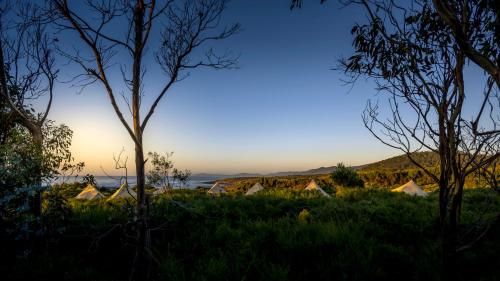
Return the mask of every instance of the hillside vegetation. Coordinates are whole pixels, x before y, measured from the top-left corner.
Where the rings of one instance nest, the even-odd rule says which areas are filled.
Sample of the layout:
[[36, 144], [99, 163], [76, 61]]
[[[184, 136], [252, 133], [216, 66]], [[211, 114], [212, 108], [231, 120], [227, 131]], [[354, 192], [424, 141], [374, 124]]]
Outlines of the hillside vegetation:
[[[406, 155], [402, 155], [365, 165], [353, 167], [359, 175], [367, 188], [390, 189], [402, 185], [411, 180], [413, 180], [427, 191], [432, 191], [437, 188], [430, 176], [425, 173], [410, 161]], [[313, 179], [324, 189], [330, 191], [334, 191], [337, 186], [331, 179], [329, 172], [322, 174], [307, 174], [276, 176], [245, 177], [231, 178], [224, 179], [225, 182], [230, 183], [229, 190], [236, 192], [245, 192], [257, 182], [261, 183], [264, 187], [273, 188], [288, 188], [296, 190], [301, 190]], [[432, 152], [417, 152], [412, 155], [413, 158], [435, 174], [438, 174], [439, 168], [439, 159], [438, 155]], [[472, 174], [466, 179], [465, 188], [473, 188], [487, 185], [483, 178], [476, 174]], [[497, 168], [497, 177], [500, 178], [500, 168]], [[320, 169], [314, 169], [309, 171], [322, 170]], [[329, 170], [335, 170], [330, 167]]]
[[[359, 170], [363, 171], [384, 170], [394, 170], [411, 169], [418, 168], [408, 157], [407, 155], [400, 155], [373, 163], [365, 165], [359, 167]], [[412, 158], [419, 163], [425, 167], [435, 167], [439, 165], [439, 155], [433, 152], [417, 152], [412, 154]]]

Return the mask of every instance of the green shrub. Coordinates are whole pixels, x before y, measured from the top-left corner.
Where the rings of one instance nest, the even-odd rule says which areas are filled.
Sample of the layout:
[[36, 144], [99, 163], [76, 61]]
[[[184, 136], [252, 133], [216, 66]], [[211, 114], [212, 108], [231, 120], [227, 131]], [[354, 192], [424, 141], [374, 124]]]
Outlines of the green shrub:
[[359, 176], [355, 170], [350, 167], [346, 167], [343, 163], [339, 163], [336, 167], [336, 171], [332, 172], [331, 177], [334, 183], [345, 187], [364, 187], [364, 183], [360, 176]]
[[65, 231], [67, 222], [69, 220], [72, 210], [68, 202], [65, 198], [62, 193], [56, 190], [46, 193], [44, 197], [43, 212], [43, 224], [46, 231], [48, 235], [62, 234]]

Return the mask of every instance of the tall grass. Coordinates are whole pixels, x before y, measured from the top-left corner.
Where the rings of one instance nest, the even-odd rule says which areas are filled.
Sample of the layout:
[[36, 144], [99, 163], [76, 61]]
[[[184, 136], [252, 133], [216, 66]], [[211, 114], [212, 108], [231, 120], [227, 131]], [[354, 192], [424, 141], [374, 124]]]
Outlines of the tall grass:
[[[441, 267], [439, 232], [437, 228], [437, 199], [435, 194], [422, 198], [378, 190], [337, 190], [337, 196], [329, 199], [314, 193], [282, 189], [268, 190], [251, 197], [232, 195], [213, 199], [201, 191], [175, 190], [171, 195], [155, 197], [150, 212], [151, 240], [153, 259], [152, 278], [158, 280], [439, 280]], [[63, 235], [47, 238], [46, 247], [27, 257], [18, 257], [14, 266], [9, 268], [9, 278], [23, 278], [79, 280], [126, 280], [130, 269], [134, 247], [133, 207], [130, 203], [101, 201], [85, 202], [70, 200], [72, 212]], [[500, 275], [498, 253], [500, 249], [500, 228], [495, 224], [484, 240], [461, 257], [459, 261], [462, 266], [457, 269], [464, 280], [497, 280]], [[489, 190], [466, 190], [462, 218], [464, 228], [476, 223], [478, 218], [490, 218], [500, 212], [500, 197]]]

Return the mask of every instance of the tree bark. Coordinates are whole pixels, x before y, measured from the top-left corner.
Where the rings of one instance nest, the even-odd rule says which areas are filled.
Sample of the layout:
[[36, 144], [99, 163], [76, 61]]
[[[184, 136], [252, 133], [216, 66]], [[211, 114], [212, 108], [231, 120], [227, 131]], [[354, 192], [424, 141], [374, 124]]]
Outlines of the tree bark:
[[[137, 243], [133, 269], [131, 276], [131, 280], [145, 280], [148, 278], [150, 265], [148, 236], [147, 234], [148, 222], [147, 203], [145, 191], [144, 155], [142, 146], [136, 145], [135, 150], [136, 178], [137, 176], [137, 200], [136, 213]], [[142, 136], [139, 141], [142, 143]]]
[[133, 269], [131, 276], [131, 280], [144, 280], [148, 279], [150, 262], [150, 258], [148, 245], [147, 224], [148, 218], [145, 194], [145, 166], [142, 136], [144, 131], [141, 125], [140, 111], [141, 93], [140, 93], [142, 61], [143, 41], [143, 32], [145, 8], [144, 2], [141, 0], [136, 3], [134, 11], [134, 26], [135, 30], [134, 37], [134, 57], [132, 79], [132, 104], [133, 126], [134, 134], [136, 139], [135, 146], [135, 160], [137, 183], [137, 200], [136, 213], [137, 243]]
[[[33, 201], [32, 208], [33, 212], [36, 217], [40, 217], [42, 212], [42, 162], [41, 164], [42, 159], [37, 157], [40, 155], [37, 155], [36, 171], [34, 171], [35, 176], [35, 180], [34, 185], [35, 191], [34, 195], [32, 199]], [[36, 129], [30, 132], [32, 136], [36, 151], [40, 154], [43, 153], [43, 137], [41, 129], [35, 125]]]

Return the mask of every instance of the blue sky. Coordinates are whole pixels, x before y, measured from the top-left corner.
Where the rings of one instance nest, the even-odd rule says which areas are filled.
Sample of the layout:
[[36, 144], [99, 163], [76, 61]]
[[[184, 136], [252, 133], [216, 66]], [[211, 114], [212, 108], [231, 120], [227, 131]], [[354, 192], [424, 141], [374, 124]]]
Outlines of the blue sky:
[[[373, 83], [362, 79], [352, 88], [344, 85], [342, 72], [331, 70], [341, 56], [350, 56], [352, 51], [350, 31], [353, 23], [365, 20], [364, 12], [358, 7], [341, 8], [337, 1], [330, 1], [323, 5], [314, 0], [297, 10], [289, 11], [289, 0], [270, 1], [264, 0], [233, 0], [224, 14], [224, 23], [239, 22], [243, 28], [242, 32], [223, 42], [219, 42], [212, 47], [221, 50], [230, 49], [240, 55], [239, 69], [218, 71], [203, 69], [193, 71], [187, 79], [175, 85], [162, 101], [145, 132], [145, 151], [175, 151], [174, 160], [178, 167], [196, 172], [226, 173], [253, 172], [265, 173], [288, 170], [301, 170], [333, 165], [339, 162], [355, 165], [376, 161], [398, 154], [398, 152], [379, 143], [363, 126], [361, 114], [369, 98], [385, 100], [383, 96], [376, 96]], [[133, 148], [132, 141], [116, 117], [104, 91], [99, 85], [88, 87], [81, 93], [65, 84], [59, 85], [50, 117], [58, 122], [68, 124], [74, 131], [72, 151], [76, 160], [86, 162], [86, 173], [102, 174], [101, 167], [109, 173], [114, 173], [112, 156], [125, 147], [129, 170], [133, 170]], [[166, 78], [154, 64], [149, 49], [146, 64], [144, 108], [148, 106]], [[78, 69], [68, 65], [59, 77], [63, 80], [72, 76]], [[120, 73], [117, 69], [112, 74], [112, 81], [119, 81]]]

